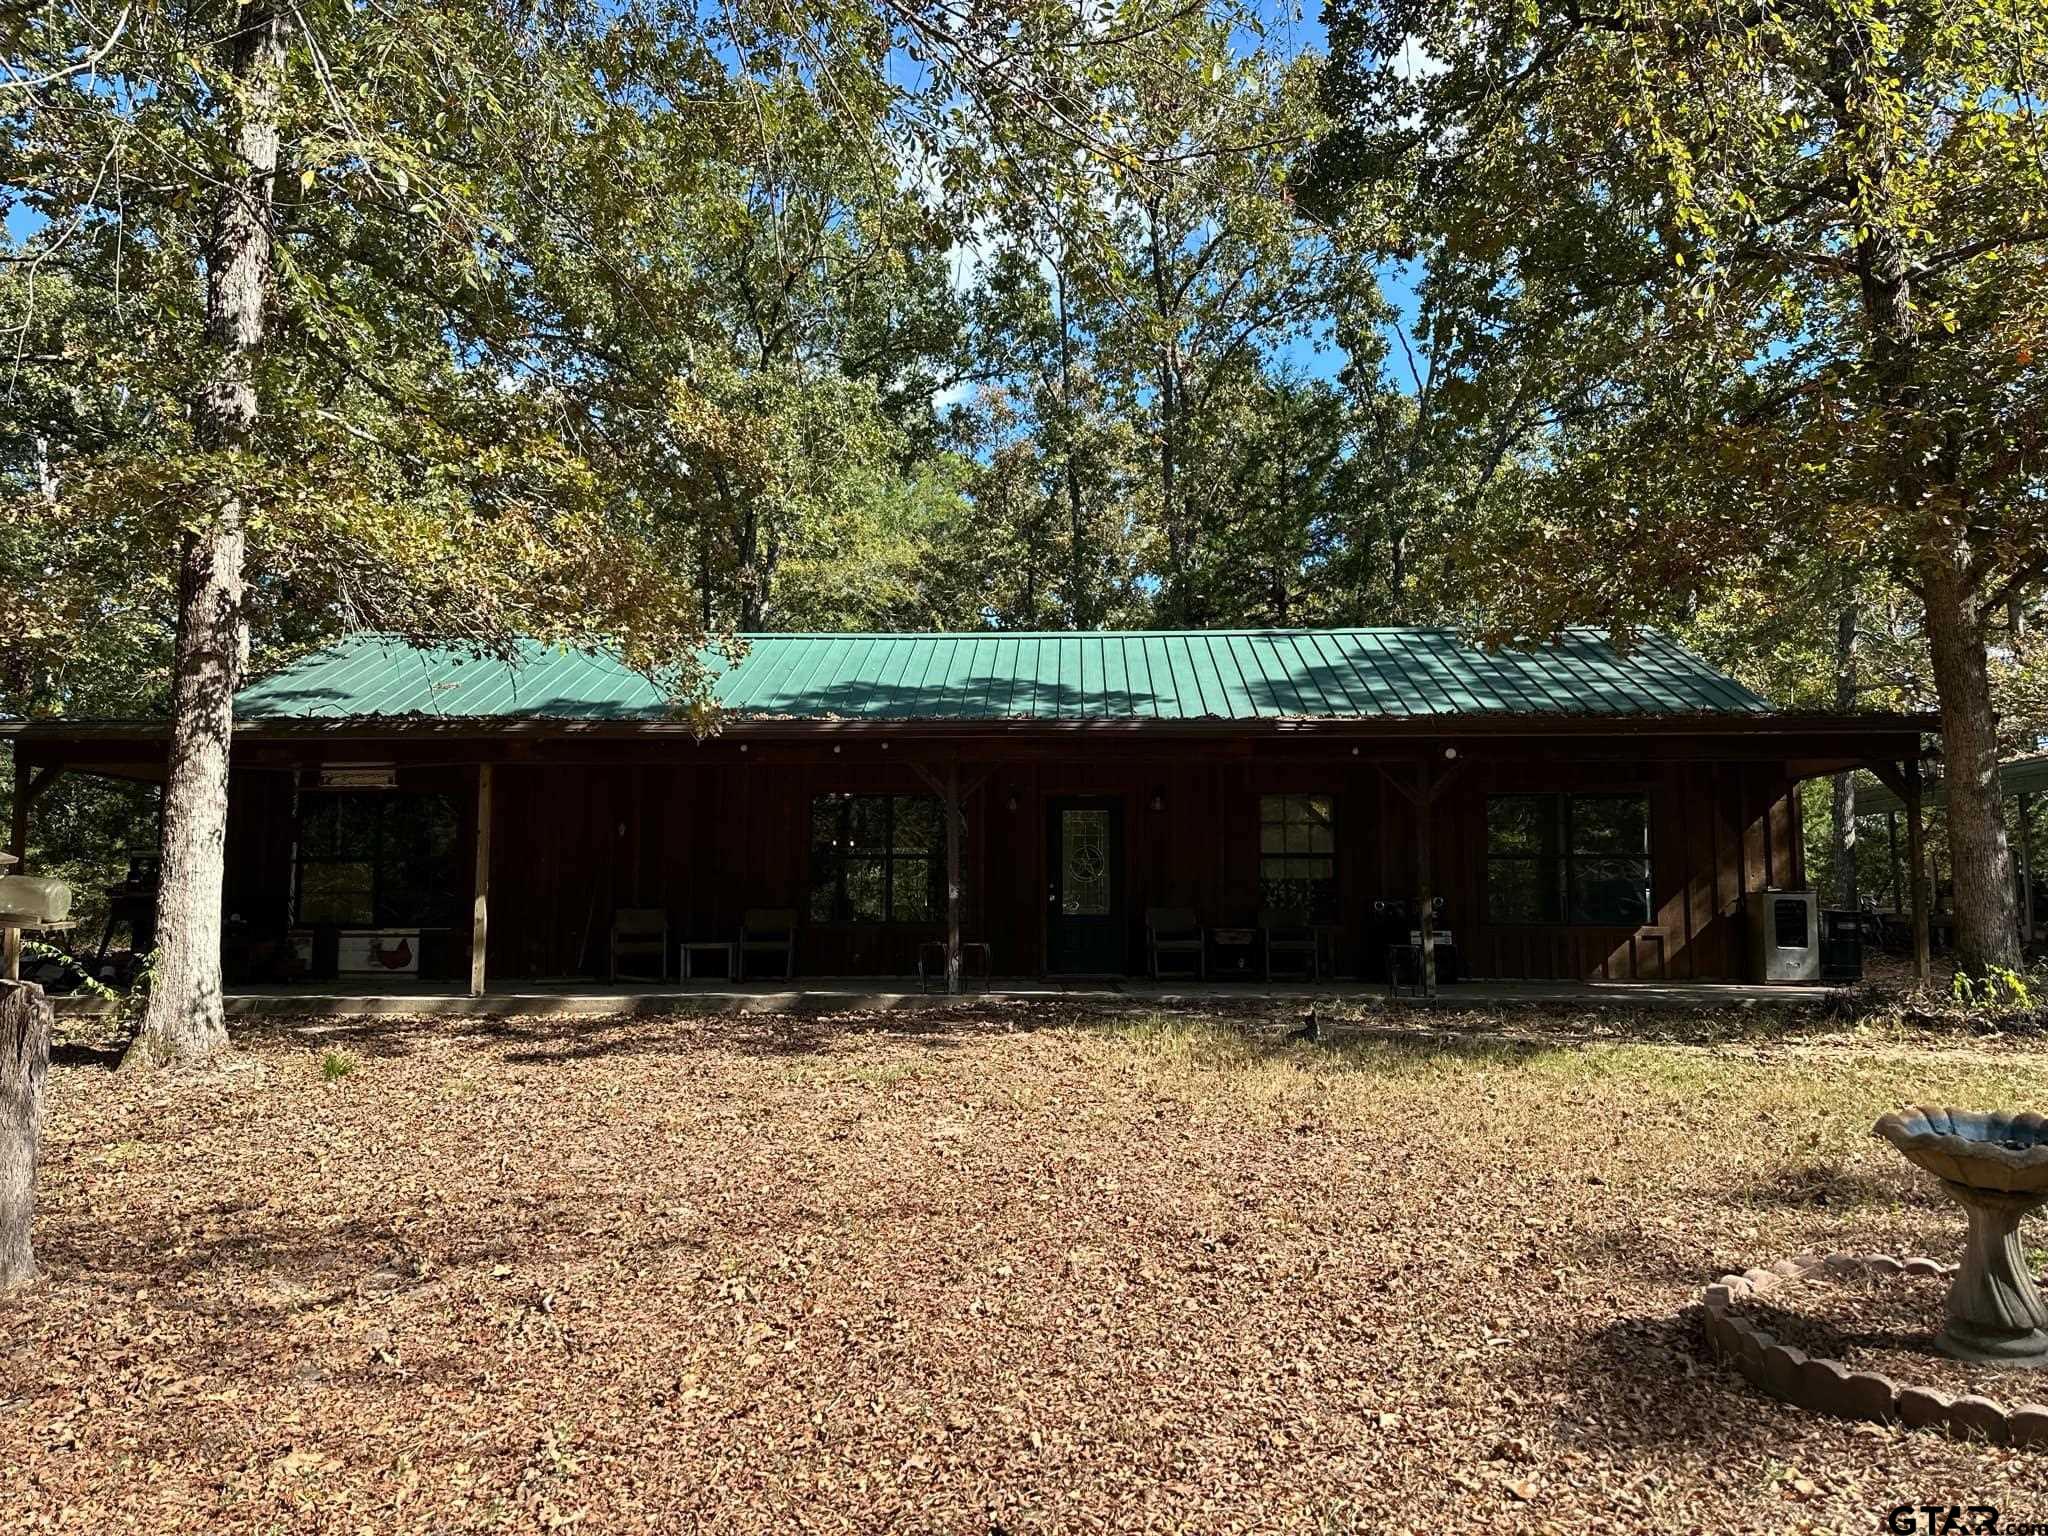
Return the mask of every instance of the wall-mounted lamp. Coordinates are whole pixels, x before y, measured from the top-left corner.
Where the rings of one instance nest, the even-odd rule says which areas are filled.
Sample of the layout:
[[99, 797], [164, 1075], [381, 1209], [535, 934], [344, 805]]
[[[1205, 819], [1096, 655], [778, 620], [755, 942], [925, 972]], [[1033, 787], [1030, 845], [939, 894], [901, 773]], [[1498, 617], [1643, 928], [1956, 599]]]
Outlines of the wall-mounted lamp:
[[1149, 801], [1149, 808], [1153, 813], [1162, 812], [1165, 808], [1166, 803], [1163, 790], [1155, 789]]
[[1014, 789], [1008, 793], [1005, 804], [1008, 811], [1013, 813], [1019, 809], [1019, 797]]
[[1455, 760], [1458, 756], [1458, 749], [1454, 746], [1445, 746], [1443, 754], [1446, 760]]

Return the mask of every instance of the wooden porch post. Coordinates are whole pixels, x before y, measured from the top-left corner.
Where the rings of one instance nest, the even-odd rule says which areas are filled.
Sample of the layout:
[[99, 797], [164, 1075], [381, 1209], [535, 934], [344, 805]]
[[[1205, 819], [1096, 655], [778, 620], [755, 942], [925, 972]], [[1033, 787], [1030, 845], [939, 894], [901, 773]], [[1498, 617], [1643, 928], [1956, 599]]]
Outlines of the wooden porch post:
[[493, 765], [484, 761], [477, 769], [474, 884], [469, 995], [481, 997], [486, 989], [486, 963], [493, 778]]
[[1909, 874], [1911, 881], [1915, 979], [1924, 984], [1931, 979], [1931, 948], [1929, 898], [1924, 831], [1922, 774], [1919, 760], [1913, 759], [1905, 763], [1903, 771], [1907, 817]]
[[2022, 789], [2016, 793], [2019, 824], [2019, 841], [2022, 872], [2020, 930], [2023, 948], [2033, 940], [2035, 879], [2034, 858], [2031, 822], [2031, 793]]
[[946, 831], [947, 925], [946, 968], [948, 995], [959, 995], [962, 990], [961, 910], [961, 791], [958, 759], [948, 760], [944, 789], [944, 807]]
[[1888, 865], [1893, 912], [1903, 912], [1903, 906], [1898, 849], [1898, 834], [1897, 811], [1886, 811]]
[[947, 992], [954, 995], [963, 991], [961, 920], [963, 889], [961, 870], [961, 842], [965, 829], [963, 802], [986, 782], [986, 772], [962, 787], [958, 757], [948, 759], [943, 777], [921, 763], [913, 761], [909, 766], [940, 800], [946, 824], [947, 932], [945, 945]]
[[18, 744], [14, 756], [14, 783], [11, 807], [11, 829], [8, 850], [15, 862], [12, 872], [18, 874], [27, 873], [26, 847], [29, 821], [29, 809], [34, 792], [29, 764], [23, 759]]
[[1437, 996], [1437, 968], [1434, 948], [1433, 895], [1433, 806], [1464, 765], [1453, 747], [1445, 747], [1444, 755], [1451, 765], [1441, 774], [1432, 774], [1431, 760], [1426, 755], [1416, 763], [1413, 784], [1408, 783], [1386, 763], [1379, 766], [1384, 779], [1412, 806], [1416, 824], [1418, 939], [1421, 952], [1417, 962], [1423, 997]]
[[[26, 873], [26, 846], [30, 792], [30, 772], [17, 743], [14, 753], [14, 783], [11, 807], [10, 861], [0, 863], [0, 871], [18, 874]], [[19, 928], [0, 929], [0, 978], [10, 981], [18, 981], [22, 941]]]
[[1425, 757], [1417, 763], [1416, 809], [1418, 876], [1418, 929], [1420, 940], [1420, 965], [1422, 990], [1424, 998], [1435, 998], [1438, 991], [1433, 927], [1432, 894], [1433, 875], [1432, 858], [1433, 791], [1429, 759]]

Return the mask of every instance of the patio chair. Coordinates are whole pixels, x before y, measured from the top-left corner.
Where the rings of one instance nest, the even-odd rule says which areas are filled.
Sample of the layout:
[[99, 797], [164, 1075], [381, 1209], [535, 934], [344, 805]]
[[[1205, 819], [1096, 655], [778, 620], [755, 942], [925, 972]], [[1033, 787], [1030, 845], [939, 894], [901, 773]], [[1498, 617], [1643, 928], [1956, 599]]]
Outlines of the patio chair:
[[1206, 979], [1206, 952], [1205, 935], [1194, 909], [1154, 907], [1146, 910], [1146, 926], [1149, 972], [1153, 980], [1161, 979], [1160, 963], [1163, 957], [1171, 960], [1178, 957], [1183, 966], [1192, 955], [1196, 979]]
[[1313, 980], [1319, 980], [1320, 944], [1316, 928], [1302, 920], [1299, 913], [1266, 909], [1258, 914], [1258, 924], [1264, 936], [1265, 970], [1268, 979]]
[[[668, 980], [669, 929], [666, 910], [661, 909], [619, 909], [615, 914], [610, 937], [610, 980]], [[620, 960], [643, 959], [653, 957], [658, 972], [656, 976], [621, 974]]]
[[743, 914], [740, 936], [737, 946], [737, 979], [747, 979], [750, 956], [780, 956], [780, 979], [791, 979], [794, 975], [794, 940], [797, 915], [795, 909], [747, 909]]

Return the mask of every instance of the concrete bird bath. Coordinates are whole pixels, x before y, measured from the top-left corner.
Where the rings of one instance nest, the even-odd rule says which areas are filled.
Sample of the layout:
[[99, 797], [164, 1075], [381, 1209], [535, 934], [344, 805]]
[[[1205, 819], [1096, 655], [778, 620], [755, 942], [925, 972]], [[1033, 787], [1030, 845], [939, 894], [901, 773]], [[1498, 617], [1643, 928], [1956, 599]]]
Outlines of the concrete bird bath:
[[2025, 1263], [2018, 1233], [2020, 1219], [2048, 1202], [2048, 1116], [1916, 1107], [1882, 1117], [1873, 1129], [1917, 1166], [1938, 1178], [1946, 1192], [1966, 1209], [1969, 1222], [1969, 1246], [1947, 1298], [1947, 1325], [1936, 1340], [1937, 1347], [1954, 1358], [2013, 1367], [2048, 1367], [2048, 1310]]

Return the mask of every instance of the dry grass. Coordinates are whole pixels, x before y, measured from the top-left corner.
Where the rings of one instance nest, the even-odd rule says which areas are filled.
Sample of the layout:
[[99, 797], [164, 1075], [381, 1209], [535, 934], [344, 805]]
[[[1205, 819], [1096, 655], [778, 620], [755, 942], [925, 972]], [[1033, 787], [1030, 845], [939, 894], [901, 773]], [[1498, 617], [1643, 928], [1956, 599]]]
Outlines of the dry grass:
[[0, 1502], [23, 1528], [245, 1531], [639, 1530], [1153, 1531], [1552, 1528], [1872, 1531], [1897, 1502], [1991, 1500], [2013, 1521], [2048, 1515], [2048, 1456], [1821, 1420], [1766, 1401], [1702, 1358], [1688, 1298], [1721, 1271], [1820, 1246], [1954, 1254], [1960, 1220], [1866, 1128], [1905, 1099], [2039, 1105], [2048, 1100], [2048, 1057], [2014, 1044], [1764, 1030], [1753, 1020], [1429, 1019], [1442, 1036], [1389, 1032], [1316, 1047], [1207, 1020], [1117, 1022], [996, 1008], [908, 1018], [387, 1022], [315, 1035], [279, 1028], [252, 1038], [231, 1071], [139, 1082], [78, 1060], [54, 1069], [39, 1246], [48, 1277], [0, 1310], [9, 1345], [0, 1369]]

